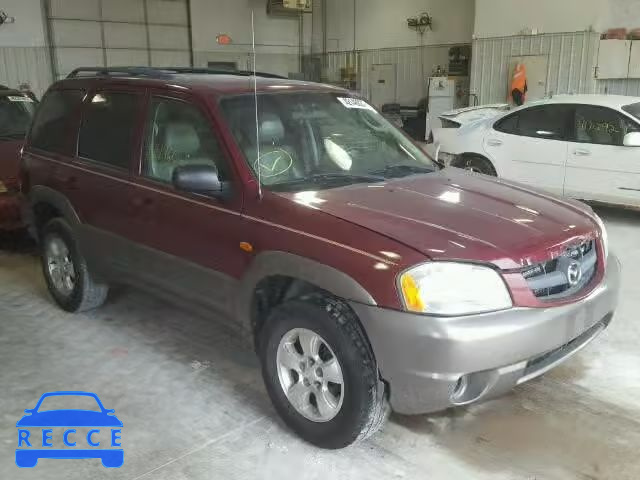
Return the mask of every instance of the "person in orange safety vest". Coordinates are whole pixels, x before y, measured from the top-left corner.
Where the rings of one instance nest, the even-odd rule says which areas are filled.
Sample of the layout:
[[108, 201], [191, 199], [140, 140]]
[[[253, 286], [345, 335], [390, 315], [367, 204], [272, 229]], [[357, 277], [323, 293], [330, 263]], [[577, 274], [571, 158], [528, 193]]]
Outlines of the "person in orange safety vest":
[[524, 104], [526, 98], [526, 94], [528, 90], [525, 65], [521, 63], [518, 63], [515, 68], [511, 85], [510, 92], [510, 96], [515, 104], [515, 105], [520, 106]]

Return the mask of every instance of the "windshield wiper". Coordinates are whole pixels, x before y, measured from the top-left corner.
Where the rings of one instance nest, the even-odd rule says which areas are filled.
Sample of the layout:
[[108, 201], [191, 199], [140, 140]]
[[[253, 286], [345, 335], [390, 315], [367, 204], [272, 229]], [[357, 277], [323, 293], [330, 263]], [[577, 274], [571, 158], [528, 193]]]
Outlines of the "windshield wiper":
[[0, 138], [3, 139], [21, 139], [25, 137], [26, 133], [14, 132], [12, 133], [0, 133]]
[[353, 174], [337, 172], [330, 173], [319, 173], [310, 175], [271, 185], [271, 188], [278, 190], [281, 189], [285, 190], [295, 186], [307, 184], [322, 185], [326, 186], [335, 183], [343, 184], [362, 183], [369, 183], [382, 182], [386, 179], [384, 177], [368, 174]]
[[390, 165], [382, 169], [371, 172], [370, 173], [374, 175], [381, 175], [387, 178], [396, 178], [416, 174], [432, 173], [436, 170], [427, 166], [412, 165], [401, 164], [397, 165]]

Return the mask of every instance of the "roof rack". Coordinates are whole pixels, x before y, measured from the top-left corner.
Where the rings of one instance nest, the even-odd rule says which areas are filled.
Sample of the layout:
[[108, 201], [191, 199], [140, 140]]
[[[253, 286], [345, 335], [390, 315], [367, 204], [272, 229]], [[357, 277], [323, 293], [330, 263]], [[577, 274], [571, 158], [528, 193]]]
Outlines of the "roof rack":
[[[241, 70], [219, 70], [206, 68], [192, 67], [159, 67], [159, 68], [140, 66], [126, 66], [124, 67], [80, 67], [75, 69], [68, 74], [67, 78], [75, 78], [101, 76], [126, 77], [144, 77], [161, 79], [162, 78], [169, 78], [173, 75], [178, 74], [197, 74], [220, 75], [252, 76], [254, 72]], [[274, 74], [261, 72], [256, 72], [257, 77], [286, 79], [286, 77]]]

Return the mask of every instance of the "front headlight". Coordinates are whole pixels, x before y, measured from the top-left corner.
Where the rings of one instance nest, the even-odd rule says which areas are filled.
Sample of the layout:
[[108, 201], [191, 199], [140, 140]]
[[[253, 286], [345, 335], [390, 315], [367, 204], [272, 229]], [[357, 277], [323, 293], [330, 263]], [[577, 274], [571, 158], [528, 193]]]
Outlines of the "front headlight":
[[601, 241], [603, 248], [603, 250], [605, 261], [608, 257], [609, 250], [608, 241], [608, 234], [605, 226], [602, 220], [598, 215], [594, 213], [594, 217], [599, 228], [601, 233]]
[[488, 267], [471, 264], [448, 262], [430, 262], [415, 267], [402, 274], [399, 279], [399, 286], [404, 305], [407, 310], [414, 312], [441, 315], [466, 315], [506, 309], [512, 306], [511, 296], [500, 274]]

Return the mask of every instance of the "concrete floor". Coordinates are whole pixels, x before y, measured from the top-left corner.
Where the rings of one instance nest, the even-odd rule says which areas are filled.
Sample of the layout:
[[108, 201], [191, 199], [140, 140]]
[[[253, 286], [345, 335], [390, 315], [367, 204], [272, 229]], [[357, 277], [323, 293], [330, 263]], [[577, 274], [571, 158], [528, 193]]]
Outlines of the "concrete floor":
[[[640, 213], [600, 210], [609, 228], [612, 248], [623, 258], [624, 276], [621, 306], [611, 328], [582, 352], [561, 367], [498, 400], [433, 416], [393, 417], [384, 430], [369, 441], [342, 451], [323, 451], [307, 445], [290, 433], [276, 416], [264, 390], [255, 357], [212, 321], [179, 311], [139, 292], [121, 292], [99, 311], [75, 316], [60, 312], [48, 298], [36, 258], [27, 252], [6, 251], [0, 253], [0, 479], [6, 479], [272, 479], [382, 479], [393, 478], [447, 480], [531, 480], [536, 479], [619, 480], [640, 479], [640, 284], [634, 276], [640, 269]], [[61, 389], [94, 391], [123, 422], [124, 467], [105, 470], [98, 460], [41, 460], [34, 469], [18, 469], [13, 462], [17, 438], [15, 423], [27, 408], [32, 408], [42, 393]]]

